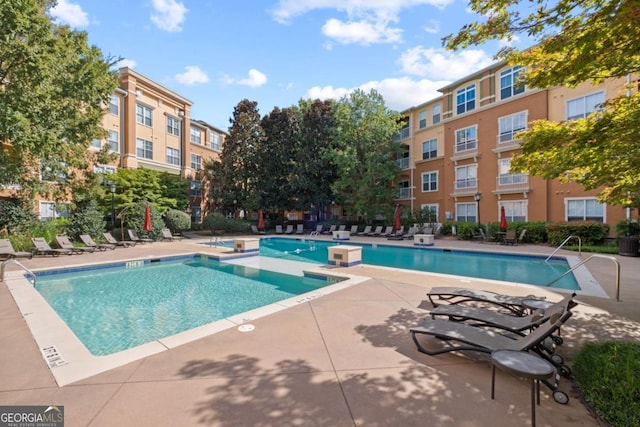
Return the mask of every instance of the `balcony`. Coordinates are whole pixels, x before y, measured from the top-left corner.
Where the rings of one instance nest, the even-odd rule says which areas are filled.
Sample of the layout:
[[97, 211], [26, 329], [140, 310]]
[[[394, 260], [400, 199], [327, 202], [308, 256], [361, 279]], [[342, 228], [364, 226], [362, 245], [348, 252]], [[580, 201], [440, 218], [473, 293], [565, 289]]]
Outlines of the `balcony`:
[[400, 188], [398, 189], [398, 193], [396, 199], [410, 199], [411, 197], [411, 188], [407, 188], [409, 187], [405, 188]]
[[457, 143], [454, 147], [454, 154], [451, 158], [452, 161], [457, 162], [461, 160], [472, 158], [477, 158], [479, 153], [478, 152], [478, 147], [477, 140], [472, 140], [462, 143]]
[[464, 179], [460, 179], [455, 181], [454, 191], [452, 195], [456, 197], [462, 196], [466, 196], [475, 194], [478, 189], [478, 182], [476, 178], [468, 178]]
[[518, 193], [526, 193], [530, 191], [529, 178], [529, 174], [507, 174], [496, 177], [496, 188], [495, 192], [499, 194]]
[[410, 137], [410, 130], [408, 126], [407, 126], [403, 128], [395, 135], [394, 134], [393, 141], [395, 142], [399, 142]]
[[407, 157], [403, 158], [397, 159], [397, 162], [399, 169], [403, 170], [405, 169], [409, 169], [409, 159], [410, 158]]
[[518, 130], [506, 132], [496, 136], [497, 140], [496, 147], [492, 151], [495, 153], [500, 153], [513, 150], [519, 149], [521, 146], [521, 139], [516, 138], [515, 135], [520, 132], [527, 129], [518, 129]]

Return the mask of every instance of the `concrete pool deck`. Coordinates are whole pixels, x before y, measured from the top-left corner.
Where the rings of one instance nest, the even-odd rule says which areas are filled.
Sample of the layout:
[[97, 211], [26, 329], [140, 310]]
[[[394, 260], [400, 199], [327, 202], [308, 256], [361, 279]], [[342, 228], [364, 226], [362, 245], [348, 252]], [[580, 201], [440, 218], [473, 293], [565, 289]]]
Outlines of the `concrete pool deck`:
[[[530, 425], [529, 384], [498, 371], [495, 401], [490, 399], [490, 366], [485, 355], [451, 353], [433, 357], [418, 353], [407, 330], [426, 316], [430, 307], [424, 301], [426, 292], [433, 286], [462, 286], [525, 295], [533, 293], [528, 286], [510, 286], [490, 281], [360, 265], [330, 270], [369, 278], [357, 284], [250, 321], [254, 329], [247, 332], [232, 327], [72, 383], [59, 388], [25, 321], [30, 313], [21, 313], [4, 283], [0, 289], [0, 405], [65, 405], [65, 426], [190, 425], [237, 426], [497, 426]], [[579, 296], [575, 314], [561, 330], [566, 343], [559, 350], [569, 359], [583, 342], [606, 339], [640, 339], [640, 258], [615, 257], [621, 264], [620, 301], [615, 300], [615, 267], [609, 259], [594, 259], [586, 266], [610, 298]], [[199, 252], [214, 253], [222, 250], [196, 244], [204, 238], [172, 242], [160, 242], [112, 251], [58, 258], [40, 257], [20, 262], [32, 269]], [[538, 426], [599, 425], [564, 378], [560, 386], [571, 398], [569, 405], [559, 405], [550, 398], [547, 388], [542, 387], [542, 404], [536, 410]], [[513, 247], [437, 239], [436, 247], [550, 254], [553, 248], [525, 245]], [[535, 288], [535, 292], [556, 300], [563, 296], [548, 289]], [[364, 238], [357, 241], [382, 243], [383, 239]], [[7, 265], [8, 272], [17, 270], [16, 265]]]

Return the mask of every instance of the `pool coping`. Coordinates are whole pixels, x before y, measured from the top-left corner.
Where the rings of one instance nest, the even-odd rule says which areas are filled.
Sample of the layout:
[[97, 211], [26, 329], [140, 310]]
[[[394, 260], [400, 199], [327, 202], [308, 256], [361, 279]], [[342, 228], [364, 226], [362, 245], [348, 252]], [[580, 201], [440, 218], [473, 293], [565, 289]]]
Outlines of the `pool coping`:
[[[73, 383], [112, 369], [228, 329], [245, 325], [251, 321], [298, 305], [363, 282], [370, 278], [341, 272], [329, 271], [322, 266], [303, 271], [315, 277], [322, 277], [342, 280], [322, 288], [241, 313], [125, 350], [108, 355], [98, 356], [92, 354], [29, 281], [23, 271], [10, 271], [5, 276], [5, 283], [28, 326], [55, 380], [59, 387]], [[34, 273], [49, 271], [62, 271], [79, 268], [98, 267], [108, 264], [120, 264], [112, 262], [101, 262], [90, 264], [81, 264], [54, 268], [32, 269]], [[199, 255], [204, 257], [219, 258], [217, 254], [195, 252], [191, 254], [181, 254], [179, 258]], [[131, 261], [146, 260], [160, 258], [176, 258], [169, 256], [148, 256], [146, 257], [132, 257]]]

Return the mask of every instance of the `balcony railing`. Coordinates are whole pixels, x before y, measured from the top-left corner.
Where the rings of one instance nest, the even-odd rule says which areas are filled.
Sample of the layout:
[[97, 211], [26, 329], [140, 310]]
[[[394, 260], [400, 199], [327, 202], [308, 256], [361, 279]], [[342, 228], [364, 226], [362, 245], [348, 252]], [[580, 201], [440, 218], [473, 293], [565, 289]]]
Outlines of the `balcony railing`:
[[519, 129], [521, 130], [512, 131], [504, 133], [497, 135], [497, 143], [496, 147], [499, 149], [512, 149], [519, 148], [521, 144], [521, 140], [514, 137], [519, 132], [520, 132], [526, 129]]
[[406, 127], [402, 129], [395, 135], [394, 134], [393, 140], [394, 142], [398, 142], [403, 140], [409, 138], [410, 134], [410, 130], [409, 127]]
[[477, 150], [477, 140], [472, 140], [462, 143], [457, 143], [455, 146], [455, 153], [457, 153], [473, 151]]
[[399, 188], [398, 191], [397, 199], [407, 199], [411, 198], [411, 188]]
[[398, 166], [401, 170], [404, 169], [408, 169], [409, 167], [409, 159], [408, 157], [404, 157], [406, 158], [397, 159], [397, 162]]
[[496, 187], [497, 191], [525, 191], [529, 190], [529, 174], [508, 174], [496, 177]]

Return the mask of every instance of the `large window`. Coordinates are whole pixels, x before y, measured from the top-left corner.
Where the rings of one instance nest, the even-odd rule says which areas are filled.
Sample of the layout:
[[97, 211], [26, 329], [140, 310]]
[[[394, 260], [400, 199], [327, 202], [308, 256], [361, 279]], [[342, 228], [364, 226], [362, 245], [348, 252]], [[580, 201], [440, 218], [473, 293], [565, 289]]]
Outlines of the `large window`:
[[472, 165], [461, 166], [456, 168], [456, 177], [455, 188], [459, 190], [472, 189], [477, 187], [477, 165], [474, 164]]
[[166, 162], [169, 164], [176, 165], [180, 165], [180, 150], [175, 148], [169, 147], [167, 147], [166, 152]]
[[151, 141], [145, 140], [137, 137], [136, 144], [136, 153], [139, 158], [153, 159], [153, 145]]
[[470, 127], [462, 129], [456, 130], [455, 135], [455, 153], [471, 150], [477, 150], [477, 126], [474, 125]]
[[527, 112], [523, 111], [515, 114], [499, 118], [498, 122], [499, 126], [499, 142], [502, 143], [514, 140], [517, 133], [526, 129], [527, 125]]
[[136, 104], [136, 119], [137, 123], [142, 124], [148, 126], [152, 126], [152, 109], [146, 106], [141, 104]]
[[211, 148], [215, 150], [219, 150], [220, 148], [220, 137], [217, 133], [213, 132], [209, 133], [210, 148]]
[[102, 146], [102, 141], [99, 139], [93, 139], [91, 142], [90, 147], [93, 148], [100, 149]]
[[422, 191], [425, 192], [433, 192], [438, 190], [438, 172], [432, 172], [421, 173]]
[[64, 203], [58, 203], [47, 201], [39, 201], [39, 220], [46, 221], [62, 217], [69, 217], [69, 205]]
[[503, 185], [524, 184], [528, 183], [528, 174], [515, 174], [511, 173], [510, 168], [510, 163], [511, 159], [510, 158], [506, 159], [500, 159], [498, 162], [498, 173], [499, 177], [498, 181], [499, 185]]
[[523, 200], [519, 200], [517, 201], [505, 201], [499, 202], [499, 212], [501, 207], [505, 207], [505, 216], [508, 222], [527, 222], [527, 201]]
[[598, 203], [595, 198], [585, 198], [583, 199], [566, 199], [566, 215], [567, 221], [591, 221], [604, 222], [605, 205]]
[[202, 181], [192, 180], [190, 183], [190, 193], [191, 197], [202, 197]]
[[461, 114], [475, 109], [475, 102], [476, 94], [475, 83], [464, 88], [460, 89], [456, 92], [456, 108], [457, 114]]
[[119, 152], [119, 132], [114, 130], [109, 130], [108, 133], [108, 143], [110, 147], [110, 150], [114, 152]]
[[105, 165], [94, 165], [93, 168], [94, 173], [110, 174], [115, 173], [117, 172], [117, 168], [115, 166]]
[[423, 160], [436, 158], [437, 156], [437, 146], [438, 142], [436, 138], [422, 142], [422, 158]]
[[473, 223], [477, 222], [477, 203], [456, 203], [456, 221], [461, 222], [469, 222]]
[[194, 127], [190, 127], [190, 142], [193, 143], [201, 145], [202, 143], [202, 130], [198, 128]]
[[425, 110], [423, 110], [419, 112], [419, 128], [421, 129], [426, 127], [427, 125], [427, 111]]
[[439, 103], [438, 105], [434, 105], [432, 108], [432, 123], [433, 125], [438, 124], [441, 120], [441, 106]]
[[198, 170], [202, 168], [202, 158], [200, 155], [192, 154], [190, 156], [190, 167], [193, 169]]
[[119, 96], [114, 94], [112, 94], [109, 100], [108, 110], [110, 114], [117, 115], [119, 114]]
[[60, 183], [65, 181], [68, 177], [68, 165], [64, 162], [59, 162], [48, 160], [42, 160], [40, 166], [40, 181], [55, 182]]
[[426, 222], [435, 223], [439, 222], [439, 217], [438, 213], [439, 209], [439, 204], [422, 204], [421, 207], [422, 215]]
[[604, 92], [599, 92], [597, 93], [574, 99], [568, 100], [566, 105], [567, 111], [567, 120], [572, 120], [586, 117], [593, 112], [601, 110], [601, 105], [604, 101]]
[[522, 67], [517, 66], [509, 69], [505, 70], [500, 73], [500, 93], [501, 99], [505, 99], [524, 92], [525, 90], [524, 84], [518, 81], [518, 77], [522, 71]]
[[174, 117], [168, 116], [167, 117], [167, 133], [171, 135], [178, 136], [180, 136], [180, 120]]

